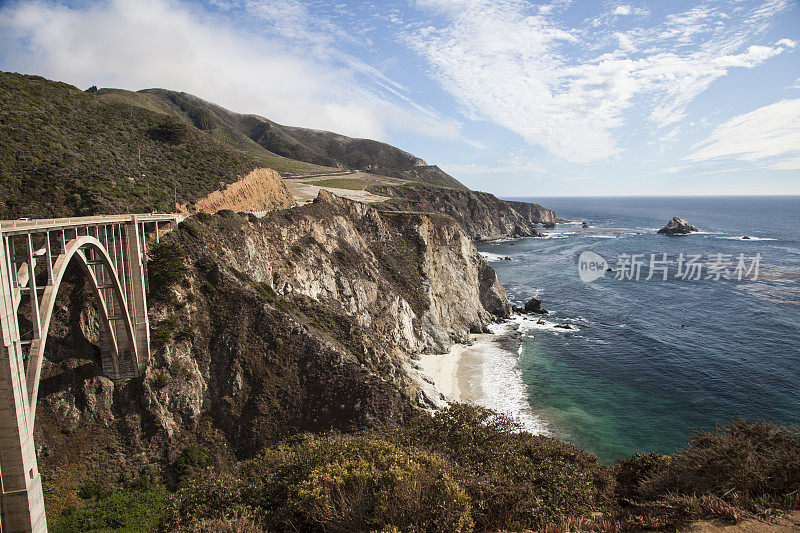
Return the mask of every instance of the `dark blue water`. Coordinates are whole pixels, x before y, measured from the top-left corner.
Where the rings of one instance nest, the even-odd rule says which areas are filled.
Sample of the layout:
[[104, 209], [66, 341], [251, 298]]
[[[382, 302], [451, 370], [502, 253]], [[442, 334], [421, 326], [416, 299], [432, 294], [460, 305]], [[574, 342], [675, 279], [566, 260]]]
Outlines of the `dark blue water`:
[[[641, 451], [671, 452], [685, 443], [691, 429], [708, 429], [737, 417], [787, 424], [800, 424], [800, 197], [677, 198], [551, 198], [539, 201], [562, 217], [600, 228], [628, 228], [641, 233], [598, 233], [550, 234], [551, 238], [518, 240], [480, 246], [481, 251], [511, 257], [513, 261], [491, 261], [512, 301], [522, 302], [536, 295], [551, 312], [545, 325], [526, 327], [519, 362], [531, 406], [557, 435], [597, 454], [605, 463]], [[719, 253], [730, 255], [733, 269], [740, 253], [751, 266], [756, 253], [761, 255], [758, 280], [686, 280], [674, 277], [678, 266], [671, 265], [667, 282], [659, 276], [645, 282], [652, 252], [676, 261], [679, 255], [700, 254], [705, 264]], [[617, 280], [614, 272], [588, 284], [580, 280], [576, 264], [580, 253], [589, 249], [604, 257], [614, 269], [620, 254], [645, 254], [641, 280]], [[703, 232], [683, 237], [670, 237], [653, 233], [675, 215], [684, 217]], [[572, 324], [576, 331], [553, 329], [555, 323]]]

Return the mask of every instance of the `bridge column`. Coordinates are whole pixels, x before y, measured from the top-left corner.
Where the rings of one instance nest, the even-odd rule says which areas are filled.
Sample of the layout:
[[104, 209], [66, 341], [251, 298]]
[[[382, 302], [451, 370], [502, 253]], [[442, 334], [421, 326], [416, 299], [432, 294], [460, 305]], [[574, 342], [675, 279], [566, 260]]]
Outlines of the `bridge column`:
[[125, 260], [126, 264], [124, 269], [126, 277], [128, 308], [133, 325], [135, 341], [138, 349], [139, 359], [136, 363], [138, 368], [133, 369], [135, 375], [139, 376], [149, 361], [150, 354], [149, 333], [149, 321], [147, 312], [145, 268], [144, 263], [145, 259], [141, 239], [145, 235], [140, 235], [140, 227], [134, 214], [130, 224], [125, 224], [125, 245], [126, 249]]
[[5, 249], [5, 241], [0, 248], [0, 332], [2, 336], [2, 344], [0, 348], [0, 507], [2, 511], [0, 530], [11, 532], [47, 532], [41, 480], [36, 463], [36, 454], [33, 439], [33, 420], [29, 419], [27, 387], [19, 336], [15, 323], [15, 311], [11, 295], [11, 275]]

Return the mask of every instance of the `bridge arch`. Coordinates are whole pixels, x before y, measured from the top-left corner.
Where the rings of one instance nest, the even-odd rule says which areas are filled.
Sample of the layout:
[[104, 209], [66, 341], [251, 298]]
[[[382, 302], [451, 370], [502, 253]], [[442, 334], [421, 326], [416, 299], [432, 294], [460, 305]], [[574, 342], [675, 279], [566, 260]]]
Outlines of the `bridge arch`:
[[[84, 273], [97, 300], [104, 331], [108, 336], [108, 343], [111, 349], [112, 364], [118, 376], [123, 357], [130, 357], [132, 361], [125, 361], [134, 367], [138, 366], [140, 355], [134, 338], [135, 334], [123, 287], [113, 262], [105, 246], [94, 236], [80, 236], [71, 240], [66, 244], [65, 249], [57, 258], [52, 268], [52, 282], [46, 287], [39, 303], [41, 323], [39, 336], [31, 341], [26, 372], [27, 391], [31, 425], [35, 417], [38, 391], [45, 348], [50, 324], [57, 296], [68, 267], [74, 258]], [[106, 298], [104, 290], [111, 290], [111, 298]], [[124, 326], [120, 329], [113, 324], [118, 320]], [[122, 338], [119, 334], [122, 330], [126, 338]]]

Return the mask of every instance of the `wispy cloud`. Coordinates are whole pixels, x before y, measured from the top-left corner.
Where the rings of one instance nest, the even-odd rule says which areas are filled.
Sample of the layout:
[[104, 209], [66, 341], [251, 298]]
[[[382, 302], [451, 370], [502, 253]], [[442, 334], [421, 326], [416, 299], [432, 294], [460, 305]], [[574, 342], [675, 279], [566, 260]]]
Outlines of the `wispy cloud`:
[[795, 170], [800, 169], [800, 99], [781, 101], [732, 118], [716, 128], [707, 139], [693, 147], [693, 152], [685, 159], [696, 162], [720, 160], [726, 158], [731, 158], [752, 163], [762, 167]]
[[[4, 69], [36, 73], [84, 87], [95, 84], [133, 89], [161, 87], [190, 92], [240, 112], [254, 112], [284, 123], [331, 130], [361, 137], [386, 139], [390, 131], [411, 131], [421, 135], [459, 138], [459, 124], [410, 99], [406, 89], [360, 59], [342, 52], [336, 44], [349, 37], [330, 22], [313, 17], [301, 2], [294, 0], [215, 0], [219, 11], [204, 9], [175, 0], [110, 0], [96, 3], [78, 2], [74, 7], [43, 1], [6, 3], [0, 7], [0, 64]], [[234, 17], [240, 12], [247, 16], [251, 26]]]
[[[790, 6], [788, 0], [769, 0], [747, 10], [736, 1], [700, 5], [685, 12], [673, 14], [649, 28], [621, 31], [611, 23], [618, 17], [636, 13], [629, 5], [618, 5], [606, 18], [587, 21], [584, 27], [567, 27], [549, 10], [534, 9], [510, 0], [418, 0], [416, 6], [434, 13], [443, 23], [431, 25], [426, 22], [407, 36], [407, 42], [426, 59], [444, 90], [452, 94], [470, 119], [491, 121], [520, 135], [527, 143], [539, 145], [567, 161], [582, 163], [612, 158], [624, 150], [615, 130], [630, 122], [632, 112], [643, 109], [654, 128], [666, 128], [682, 120], [690, 103], [732, 68], [752, 68], [796, 46], [787, 38], [769, 45], [757, 41], [773, 19]], [[607, 43], [599, 50], [596, 43]]]
[[467, 163], [449, 163], [442, 165], [447, 171], [457, 175], [485, 175], [502, 174], [525, 173], [533, 173], [542, 174], [544, 170], [540, 163], [527, 155], [521, 151], [516, 151], [505, 156], [499, 159], [498, 164], [494, 165]]

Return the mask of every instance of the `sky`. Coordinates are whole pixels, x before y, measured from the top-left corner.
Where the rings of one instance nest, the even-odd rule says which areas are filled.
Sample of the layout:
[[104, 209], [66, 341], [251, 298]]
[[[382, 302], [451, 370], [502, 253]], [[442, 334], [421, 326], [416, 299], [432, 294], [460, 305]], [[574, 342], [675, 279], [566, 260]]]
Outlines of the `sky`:
[[373, 2], [274, 0], [178, 0], [30, 1], [0, 0], [0, 70], [36, 74], [86, 88], [92, 85], [135, 90], [158, 87], [188, 92], [238, 112], [259, 114], [283, 124], [320, 129], [388, 142], [439, 166], [470, 187], [504, 196], [548, 196], [724, 194], [800, 194], [800, 2], [796, 0], [629, 1], [393, 0]]

